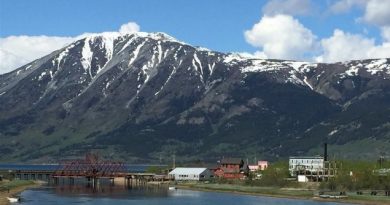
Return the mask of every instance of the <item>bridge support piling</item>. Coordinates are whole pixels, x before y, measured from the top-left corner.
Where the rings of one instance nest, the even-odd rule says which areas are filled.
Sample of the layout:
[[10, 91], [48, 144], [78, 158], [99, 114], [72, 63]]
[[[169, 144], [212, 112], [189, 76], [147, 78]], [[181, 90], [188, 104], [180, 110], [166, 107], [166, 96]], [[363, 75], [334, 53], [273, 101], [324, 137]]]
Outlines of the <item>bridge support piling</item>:
[[97, 188], [99, 185], [99, 178], [92, 177], [92, 188]]
[[74, 184], [75, 179], [72, 177], [70, 177], [69, 180], [69, 184], [72, 185]]
[[110, 178], [110, 185], [113, 186], [115, 185], [115, 178]]

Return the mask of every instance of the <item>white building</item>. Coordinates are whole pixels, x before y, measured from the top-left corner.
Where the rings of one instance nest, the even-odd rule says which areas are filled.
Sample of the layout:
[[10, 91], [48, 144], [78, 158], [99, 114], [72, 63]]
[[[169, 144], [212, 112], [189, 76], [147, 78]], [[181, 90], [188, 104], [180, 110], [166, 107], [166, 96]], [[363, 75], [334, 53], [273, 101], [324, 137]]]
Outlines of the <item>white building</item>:
[[209, 169], [205, 168], [185, 168], [179, 167], [177, 168], [176, 168], [169, 173], [169, 178], [178, 181], [184, 181], [188, 180], [197, 181], [208, 180], [213, 177], [213, 175], [211, 171]]
[[324, 158], [322, 157], [290, 157], [289, 160], [289, 169], [290, 175], [295, 177], [296, 176], [300, 174], [304, 175], [316, 173], [317, 174], [321, 173], [321, 175], [324, 171]]

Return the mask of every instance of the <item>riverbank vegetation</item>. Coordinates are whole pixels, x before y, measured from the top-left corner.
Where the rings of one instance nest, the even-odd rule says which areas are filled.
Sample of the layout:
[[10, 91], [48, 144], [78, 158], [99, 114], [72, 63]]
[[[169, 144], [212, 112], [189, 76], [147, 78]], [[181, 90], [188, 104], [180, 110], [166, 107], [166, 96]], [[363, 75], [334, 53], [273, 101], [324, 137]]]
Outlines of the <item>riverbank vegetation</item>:
[[321, 183], [320, 188], [325, 189], [341, 191], [348, 191], [371, 190], [383, 190], [390, 191], [390, 162], [384, 162], [379, 165], [379, 164], [375, 162], [359, 161], [340, 161], [338, 163], [340, 167], [337, 171], [336, 176], [328, 181]]
[[[374, 161], [373, 162], [365, 161], [349, 161], [346, 160], [342, 161], [337, 161], [338, 168], [335, 177], [328, 179], [330, 180], [317, 183], [299, 183], [293, 178], [289, 177], [288, 162], [284, 161], [274, 163], [266, 170], [256, 173], [251, 173], [247, 180], [240, 182], [245, 185], [256, 186], [267, 186], [283, 188], [315, 188], [319, 190], [340, 191], [378, 190], [386, 190], [390, 191], [390, 162], [383, 162], [379, 163]], [[216, 180], [217, 183], [224, 183], [224, 180]], [[260, 179], [256, 179], [256, 176], [261, 176]]]
[[7, 181], [0, 182], [0, 191], [6, 191], [14, 189], [21, 186], [32, 185], [36, 184], [35, 183], [34, 181], [28, 180], [14, 180], [10, 181], [6, 180]]
[[0, 205], [9, 204], [9, 202], [6, 197], [10, 197], [19, 193], [28, 188], [32, 187], [37, 186], [36, 182], [28, 180], [11, 180], [13, 181], [6, 180], [2, 180], [4, 181], [0, 181]]
[[[288, 161], [282, 161], [271, 164], [266, 170], [255, 173], [251, 173], [246, 180], [239, 180], [215, 179], [206, 182], [208, 183], [200, 182], [198, 183], [190, 182], [178, 184], [184, 188], [195, 189], [206, 191], [217, 191], [238, 193], [293, 198], [300, 198], [322, 200], [330, 200], [332, 199], [322, 199], [318, 197], [320, 193], [324, 193], [334, 195], [338, 195], [341, 193], [348, 195], [347, 199], [333, 199], [333, 200], [365, 204], [390, 204], [390, 196], [385, 196], [386, 191], [390, 189], [390, 172], [385, 171], [390, 169], [390, 162], [378, 164], [377, 162], [357, 161], [337, 161], [339, 167], [336, 176], [327, 181], [319, 182], [314, 182], [298, 183], [295, 178], [289, 176]], [[372, 194], [373, 192], [378, 194]]]

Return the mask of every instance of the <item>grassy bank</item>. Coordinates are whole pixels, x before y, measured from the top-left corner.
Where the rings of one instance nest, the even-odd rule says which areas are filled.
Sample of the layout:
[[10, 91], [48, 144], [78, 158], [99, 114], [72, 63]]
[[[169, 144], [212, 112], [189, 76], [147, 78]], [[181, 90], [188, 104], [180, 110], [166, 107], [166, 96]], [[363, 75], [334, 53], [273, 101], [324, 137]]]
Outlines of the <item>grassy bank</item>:
[[34, 187], [38, 185], [38, 184], [33, 181], [19, 180], [14, 180], [12, 181], [4, 181], [0, 182], [0, 205], [4, 205], [9, 204], [7, 197], [9, 197], [17, 194], [28, 188]]
[[250, 186], [246, 185], [226, 184], [222, 184], [212, 183], [208, 184], [200, 183], [184, 183], [177, 185], [178, 188], [195, 190], [206, 191], [213, 191], [233, 193], [241, 194], [245, 194], [265, 196], [285, 198], [302, 199], [324, 201], [331, 201], [351, 203], [375, 205], [381, 205], [390, 204], [390, 197], [381, 196], [361, 195], [356, 195], [356, 193], [347, 193], [348, 198], [344, 199], [325, 199], [317, 197], [315, 194], [319, 191], [315, 189], [299, 188], [288, 188], [270, 187]]

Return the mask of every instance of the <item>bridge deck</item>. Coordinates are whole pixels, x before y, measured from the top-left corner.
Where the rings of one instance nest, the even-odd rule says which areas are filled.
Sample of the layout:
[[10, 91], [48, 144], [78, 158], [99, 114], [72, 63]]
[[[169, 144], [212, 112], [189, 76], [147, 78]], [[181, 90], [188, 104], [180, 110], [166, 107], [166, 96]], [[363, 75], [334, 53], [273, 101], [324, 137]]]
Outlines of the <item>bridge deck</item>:
[[68, 172], [60, 173], [59, 174], [57, 170], [13, 170], [13, 173], [17, 175], [49, 175], [52, 177], [70, 177], [77, 178], [86, 177], [107, 178], [123, 177], [126, 178], [140, 178], [153, 177], [157, 174], [151, 173], [136, 173], [132, 172], [124, 173], [107, 173], [103, 174], [99, 173], [95, 174], [79, 172]]

